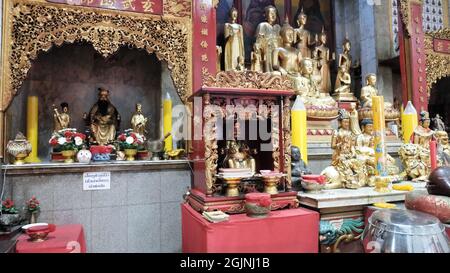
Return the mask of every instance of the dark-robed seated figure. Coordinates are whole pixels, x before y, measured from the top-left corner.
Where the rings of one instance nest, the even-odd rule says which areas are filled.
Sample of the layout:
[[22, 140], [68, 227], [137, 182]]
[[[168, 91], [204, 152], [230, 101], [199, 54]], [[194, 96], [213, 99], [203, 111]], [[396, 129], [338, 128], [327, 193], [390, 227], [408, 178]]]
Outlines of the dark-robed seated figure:
[[102, 145], [106, 145], [114, 141], [116, 137], [116, 133], [120, 126], [120, 116], [115, 106], [110, 102], [109, 95], [110, 94], [109, 90], [102, 88], [98, 88], [98, 100], [92, 107], [88, 115], [85, 116], [85, 120], [86, 124], [89, 124], [91, 135], [90, 141], [95, 144]]
[[291, 167], [292, 185], [297, 188], [301, 188], [302, 175], [311, 174], [312, 174], [311, 170], [307, 167], [306, 163], [301, 159], [301, 153], [299, 148], [295, 146], [291, 146]]

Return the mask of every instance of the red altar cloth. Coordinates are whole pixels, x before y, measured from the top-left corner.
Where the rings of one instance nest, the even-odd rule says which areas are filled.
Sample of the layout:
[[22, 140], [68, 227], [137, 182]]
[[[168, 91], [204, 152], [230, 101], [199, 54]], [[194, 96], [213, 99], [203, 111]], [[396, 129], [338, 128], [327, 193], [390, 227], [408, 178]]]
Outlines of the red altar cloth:
[[248, 217], [246, 214], [230, 215], [229, 221], [218, 223], [210, 223], [199, 213], [187, 204], [183, 204], [181, 208], [182, 210], [182, 248], [184, 253], [318, 253], [319, 237], [319, 213], [302, 208], [274, 211], [266, 218], [261, 219]]
[[16, 246], [16, 252], [19, 253], [86, 253], [86, 244], [82, 225], [75, 224], [73, 225], [65, 225], [57, 226], [55, 232], [49, 233], [46, 240], [42, 242], [33, 242], [29, 241], [29, 236], [25, 234], [19, 237]]

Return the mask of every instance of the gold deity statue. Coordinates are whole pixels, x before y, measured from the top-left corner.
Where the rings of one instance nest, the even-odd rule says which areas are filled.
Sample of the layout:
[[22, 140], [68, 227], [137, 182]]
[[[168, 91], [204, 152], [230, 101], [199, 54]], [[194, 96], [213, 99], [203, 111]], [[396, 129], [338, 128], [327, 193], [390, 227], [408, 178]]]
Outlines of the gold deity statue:
[[259, 24], [256, 31], [256, 47], [260, 49], [261, 56], [263, 63], [263, 72], [272, 72], [273, 67], [272, 63], [273, 57], [273, 51], [280, 46], [280, 39], [279, 35], [280, 31], [280, 25], [276, 24], [277, 18], [277, 12], [275, 6], [270, 5], [265, 8], [266, 21]]
[[332, 57], [330, 54], [330, 49], [326, 46], [327, 42], [327, 34], [323, 28], [321, 33], [318, 38], [319, 44], [313, 51], [318, 61], [318, 68], [320, 72], [321, 80], [321, 84], [320, 91], [324, 93], [330, 93], [331, 89], [331, 82], [330, 63], [331, 59], [332, 61]]
[[148, 122], [148, 118], [144, 117], [143, 113], [142, 112], [142, 105], [139, 103], [137, 103], [136, 106], [136, 111], [133, 115], [131, 119], [131, 124], [133, 132], [140, 134], [141, 136], [145, 136], [147, 132], [146, 127]]
[[359, 119], [358, 112], [356, 108], [356, 103], [351, 103], [350, 105], [350, 109], [349, 113], [351, 124], [351, 130], [353, 134], [357, 136], [361, 134], [362, 134], [361, 129], [359, 125]]
[[292, 46], [292, 44], [294, 37], [294, 30], [287, 21], [283, 26], [280, 33], [282, 40], [283, 44], [279, 47], [274, 50], [273, 55], [273, 60], [272, 62], [273, 66], [273, 70], [275, 74], [288, 75], [294, 79], [300, 77], [299, 68], [300, 62], [302, 58], [300, 52]]
[[363, 167], [363, 163], [358, 160], [355, 148], [356, 141], [355, 140], [356, 136], [352, 132], [350, 128], [350, 118], [348, 112], [342, 109], [339, 118], [340, 124], [339, 129], [335, 130], [332, 135], [331, 146], [333, 150], [332, 161], [332, 166], [338, 171], [342, 185], [346, 188], [351, 188], [353, 189], [365, 186], [366, 180], [366, 175]]
[[299, 28], [295, 29], [294, 42], [304, 58], [310, 58], [311, 56], [311, 52], [310, 47], [314, 45], [316, 43], [311, 39], [311, 35], [309, 31], [305, 29], [305, 26], [307, 22], [307, 15], [303, 12], [303, 8], [297, 18], [297, 23], [299, 27]]
[[376, 174], [375, 154], [374, 147], [373, 123], [373, 121], [369, 119], [365, 119], [361, 121], [361, 125], [363, 132], [357, 136], [356, 141], [356, 145], [357, 159], [364, 164], [366, 173], [368, 176], [372, 176]]
[[303, 58], [301, 61], [301, 76], [295, 80], [294, 88], [296, 95], [300, 95], [303, 98], [318, 98], [320, 95], [318, 87], [318, 81], [315, 81], [313, 76], [314, 68], [314, 63], [312, 59], [308, 58]]
[[102, 88], [98, 88], [98, 100], [92, 107], [88, 115], [86, 115], [87, 122], [90, 126], [91, 134], [91, 142], [96, 143], [99, 145], [106, 145], [110, 143], [115, 140], [116, 132], [119, 128], [120, 124], [120, 116], [117, 110], [114, 105], [110, 102], [109, 97], [109, 90]]
[[[364, 108], [371, 108], [372, 106], [372, 97], [377, 96], [379, 92], [378, 91], [376, 87], [377, 81], [377, 77], [375, 74], [371, 73], [366, 76], [366, 86], [364, 86], [361, 90], [361, 106]], [[392, 108], [392, 104], [388, 102], [384, 102], [385, 108]]]
[[222, 47], [220, 46], [216, 46], [216, 71], [218, 72], [222, 70], [221, 67], [222, 50]]
[[351, 47], [351, 42], [346, 38], [343, 43], [343, 52], [339, 55], [338, 64], [338, 73], [336, 78], [335, 87], [335, 98], [340, 101], [350, 101], [355, 102], [357, 100], [353, 93], [351, 89], [352, 78], [351, 77], [351, 69], [353, 68], [352, 63], [352, 56], [350, 55]]
[[59, 112], [55, 105], [53, 105], [54, 128], [54, 132], [57, 132], [63, 129], [70, 128], [71, 118], [68, 112], [69, 110], [68, 103], [64, 102], [60, 104], [62, 112], [60, 114]]
[[445, 131], [435, 131], [435, 136], [437, 140], [438, 145], [439, 157], [438, 155], [439, 162], [439, 166], [443, 166], [447, 164], [450, 164], [450, 149], [448, 133]]
[[254, 49], [251, 53], [251, 71], [259, 72], [263, 72], [262, 63], [261, 52], [257, 45], [254, 45]]
[[239, 141], [232, 140], [227, 142], [227, 153], [225, 159], [225, 164], [227, 168], [240, 169], [251, 169], [252, 173], [256, 173], [256, 162], [254, 158], [250, 154], [250, 150], [248, 146], [244, 143]]
[[430, 122], [429, 113], [423, 110], [420, 114], [420, 121], [418, 126], [414, 129], [413, 136], [413, 143], [418, 145], [424, 149], [429, 150], [430, 141], [432, 140], [434, 135], [434, 131], [430, 129]]
[[230, 22], [225, 24], [224, 30], [225, 40], [225, 49], [224, 53], [225, 67], [225, 71], [242, 71], [240, 59], [245, 60], [245, 52], [244, 45], [243, 30], [242, 25], [237, 23], [238, 15], [238, 10], [233, 7], [230, 12]]

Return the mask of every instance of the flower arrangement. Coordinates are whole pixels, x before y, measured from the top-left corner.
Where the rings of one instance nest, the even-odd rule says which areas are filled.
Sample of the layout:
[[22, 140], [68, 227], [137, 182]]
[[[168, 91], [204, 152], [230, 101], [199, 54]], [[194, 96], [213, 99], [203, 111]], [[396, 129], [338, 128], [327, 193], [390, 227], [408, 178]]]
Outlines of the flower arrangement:
[[143, 136], [137, 133], [135, 133], [131, 130], [126, 130], [125, 132], [119, 135], [117, 140], [118, 140], [120, 148], [123, 150], [128, 149], [138, 149], [138, 147], [144, 144], [144, 140]]
[[80, 150], [85, 143], [86, 137], [86, 135], [77, 132], [76, 129], [68, 128], [69, 129], [64, 129], [53, 133], [51, 139], [50, 137], [49, 144], [53, 147], [61, 151], [75, 150], [76, 151]]
[[9, 214], [17, 214], [18, 212], [19, 211], [15, 208], [14, 201], [9, 198], [8, 198], [4, 201], [2, 201], [2, 213]]
[[40, 210], [40, 203], [36, 198], [35, 196], [32, 196], [32, 198], [26, 202], [26, 207], [29, 213], [34, 213]]

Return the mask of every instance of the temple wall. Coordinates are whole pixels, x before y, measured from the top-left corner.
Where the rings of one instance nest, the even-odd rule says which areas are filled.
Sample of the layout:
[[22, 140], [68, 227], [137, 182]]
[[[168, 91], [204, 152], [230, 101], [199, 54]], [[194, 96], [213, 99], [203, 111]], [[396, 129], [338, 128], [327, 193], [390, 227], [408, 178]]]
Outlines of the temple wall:
[[380, 5], [374, 5], [375, 17], [376, 45], [377, 45], [377, 56], [379, 61], [391, 59], [398, 56], [394, 51], [392, 37], [393, 37], [391, 21], [391, 9], [389, 1], [382, 1]]
[[[41, 203], [41, 211], [37, 221], [58, 224], [56, 225], [79, 223], [84, 227], [88, 252], [113, 252], [117, 253], [136, 252], [181, 252], [181, 214], [180, 205], [182, 197], [190, 183], [191, 172], [186, 162], [167, 166], [154, 167], [162, 170], [148, 170], [148, 167], [139, 167], [143, 170], [133, 171], [119, 170], [111, 172], [111, 190], [83, 191], [83, 170], [73, 172], [69, 170], [62, 170], [54, 174], [44, 173], [39, 174], [39, 170], [29, 171], [25, 174], [15, 174], [15, 170], [7, 170], [6, 179], [5, 196], [11, 196], [17, 205], [23, 204], [34, 194]], [[104, 166], [95, 171], [106, 171], [108, 167]]]

